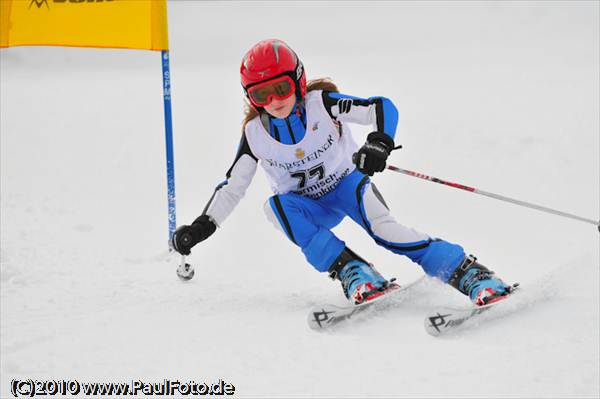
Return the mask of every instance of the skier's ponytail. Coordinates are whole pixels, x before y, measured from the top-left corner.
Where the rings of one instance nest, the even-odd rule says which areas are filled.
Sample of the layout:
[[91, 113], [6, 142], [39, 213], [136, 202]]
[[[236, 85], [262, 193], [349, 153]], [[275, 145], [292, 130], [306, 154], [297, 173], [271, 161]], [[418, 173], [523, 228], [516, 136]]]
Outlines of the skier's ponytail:
[[337, 85], [329, 78], [321, 78], [317, 79], [311, 80], [307, 83], [307, 92], [315, 90], [320, 90], [334, 92], [339, 92]]

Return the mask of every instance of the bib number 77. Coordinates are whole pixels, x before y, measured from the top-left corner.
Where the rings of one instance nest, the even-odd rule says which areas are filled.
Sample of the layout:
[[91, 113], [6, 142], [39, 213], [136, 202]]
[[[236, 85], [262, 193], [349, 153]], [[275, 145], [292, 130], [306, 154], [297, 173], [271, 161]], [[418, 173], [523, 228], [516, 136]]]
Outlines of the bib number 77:
[[317, 176], [318, 176], [317, 180], [322, 180], [325, 176], [325, 169], [322, 162], [321, 163], [311, 168], [306, 170], [300, 170], [290, 174], [294, 178], [299, 179], [298, 189], [303, 189], [306, 185], [308, 180]]

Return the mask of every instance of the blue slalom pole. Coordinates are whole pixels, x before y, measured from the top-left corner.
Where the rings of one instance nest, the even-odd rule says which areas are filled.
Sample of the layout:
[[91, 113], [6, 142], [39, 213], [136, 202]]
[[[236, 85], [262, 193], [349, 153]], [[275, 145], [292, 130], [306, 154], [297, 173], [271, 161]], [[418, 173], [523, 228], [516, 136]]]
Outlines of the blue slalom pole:
[[166, 149], [167, 173], [168, 203], [169, 240], [170, 240], [176, 228], [176, 214], [175, 191], [174, 157], [171, 100], [170, 66], [169, 61], [169, 51], [164, 49], [161, 53], [162, 59], [163, 84], [164, 106], [165, 135]]

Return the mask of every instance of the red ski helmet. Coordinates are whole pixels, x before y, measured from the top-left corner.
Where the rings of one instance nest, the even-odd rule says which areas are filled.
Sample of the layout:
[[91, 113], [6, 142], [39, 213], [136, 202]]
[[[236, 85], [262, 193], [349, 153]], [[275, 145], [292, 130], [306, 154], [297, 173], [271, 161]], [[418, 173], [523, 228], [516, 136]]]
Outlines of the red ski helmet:
[[290, 77], [295, 86], [296, 97], [300, 99], [304, 97], [306, 93], [306, 77], [302, 63], [293, 50], [284, 42], [278, 39], [267, 39], [256, 44], [244, 55], [240, 68], [241, 82], [245, 92], [251, 104], [255, 107], [261, 107], [261, 105], [257, 104], [249, 94], [249, 89], [258, 84], [286, 76]]

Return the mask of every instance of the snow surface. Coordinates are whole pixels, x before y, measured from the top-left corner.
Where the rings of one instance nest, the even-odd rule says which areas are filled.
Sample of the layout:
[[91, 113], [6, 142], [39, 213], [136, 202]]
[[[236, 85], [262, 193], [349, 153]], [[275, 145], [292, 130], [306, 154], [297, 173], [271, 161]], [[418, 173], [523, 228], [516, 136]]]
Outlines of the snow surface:
[[[507, 281], [519, 281], [530, 306], [474, 329], [439, 340], [426, 334], [421, 321], [433, 305], [467, 305], [466, 298], [431, 278], [418, 285], [404, 302], [329, 333], [313, 333], [306, 324], [307, 311], [317, 303], [344, 303], [339, 285], [311, 269], [298, 250], [268, 223], [261, 206], [271, 193], [260, 169], [243, 202], [215, 235], [193, 250], [196, 278], [184, 284], [174, 275], [178, 256], [166, 256], [167, 220], [160, 55], [154, 52], [40, 47], [2, 49], [1, 53], [1, 397], [7, 399], [12, 378], [73, 379], [92, 381], [161, 380], [168, 377], [209, 382], [221, 378], [235, 385], [238, 397], [598, 397], [600, 393], [599, 235], [594, 226], [535, 211], [389, 172], [374, 178], [398, 220], [425, 232], [459, 243]], [[405, 148], [394, 153], [389, 163], [598, 220], [600, 199], [599, 2], [338, 2], [169, 2], [178, 223], [189, 223], [198, 216], [232, 161], [240, 135], [242, 96], [237, 74], [241, 56], [254, 42], [271, 36], [285, 39], [302, 55], [309, 77], [331, 76], [345, 93], [363, 96], [386, 95], [396, 103], [401, 115], [397, 139]], [[360, 228], [347, 220], [335, 230], [350, 247], [377, 265], [383, 274], [407, 283], [423, 275], [419, 267], [376, 246]], [[369, 129], [357, 126], [353, 131], [359, 143]]]

